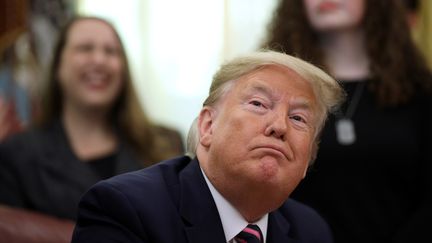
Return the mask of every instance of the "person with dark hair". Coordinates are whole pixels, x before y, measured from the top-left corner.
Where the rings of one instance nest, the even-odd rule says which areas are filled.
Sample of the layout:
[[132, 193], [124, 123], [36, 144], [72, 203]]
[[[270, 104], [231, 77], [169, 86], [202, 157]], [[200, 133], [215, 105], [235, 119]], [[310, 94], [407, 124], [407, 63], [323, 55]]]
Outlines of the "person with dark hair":
[[282, 242], [333, 243], [329, 227], [314, 210], [288, 198], [292, 191], [304, 177], [309, 164], [314, 160], [317, 151], [317, 140], [328, 113], [343, 100], [343, 90], [335, 80], [318, 68], [297, 58], [279, 52], [261, 51], [235, 58], [221, 66], [214, 76], [209, 93], [197, 118], [192, 125], [188, 138], [188, 155], [161, 162], [149, 168], [117, 176], [95, 184], [82, 198], [72, 243], [95, 242], [129, 242], [142, 243], [146, 242], [171, 243], [201, 242], [212, 243], [228, 242], [239, 243], [244, 242], [277, 243]]
[[275, 11], [264, 46], [298, 56], [324, 68], [342, 84], [348, 94], [347, 101], [338, 112], [330, 116], [323, 130], [316, 165], [310, 168], [308, 175], [294, 192], [292, 197], [318, 210], [330, 224], [337, 242], [420, 242], [431, 241], [428, 224], [432, 214], [432, 154], [430, 150], [432, 146], [432, 80], [431, 75], [423, 58], [413, 43], [401, 1], [389, 0], [281, 0]]
[[133, 86], [124, 48], [117, 33], [112, 25], [105, 20], [93, 17], [76, 17], [69, 22], [60, 33], [46, 87], [40, 116], [34, 128], [9, 138], [0, 145], [0, 203], [38, 211], [59, 217], [75, 219], [79, 198], [92, 185], [98, 181], [121, 173], [139, 169], [152, 164], [162, 159], [182, 154], [183, 148], [180, 135], [175, 131], [152, 124], [143, 112]]
[[420, 10], [420, 4], [418, 0], [401, 0], [405, 8], [406, 15], [406, 19], [410, 28], [414, 30], [415, 30], [417, 26], [418, 18]]

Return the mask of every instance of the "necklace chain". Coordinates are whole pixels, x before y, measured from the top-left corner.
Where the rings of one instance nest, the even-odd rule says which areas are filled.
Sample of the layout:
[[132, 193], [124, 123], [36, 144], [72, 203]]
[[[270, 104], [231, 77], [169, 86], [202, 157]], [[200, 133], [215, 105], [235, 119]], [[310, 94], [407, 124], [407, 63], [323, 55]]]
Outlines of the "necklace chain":
[[353, 95], [344, 115], [341, 110], [338, 117], [340, 119], [342, 118], [351, 119], [353, 116], [357, 108], [359, 102], [363, 93], [363, 92], [365, 85], [366, 82], [362, 82], [357, 84]]
[[336, 113], [337, 119], [335, 123], [336, 129], [337, 141], [342, 145], [350, 145], [356, 142], [356, 135], [354, 123], [351, 118], [352, 118], [357, 108], [359, 102], [363, 93], [364, 87], [366, 82], [361, 82], [356, 85], [354, 93], [345, 113], [344, 115], [341, 110]]

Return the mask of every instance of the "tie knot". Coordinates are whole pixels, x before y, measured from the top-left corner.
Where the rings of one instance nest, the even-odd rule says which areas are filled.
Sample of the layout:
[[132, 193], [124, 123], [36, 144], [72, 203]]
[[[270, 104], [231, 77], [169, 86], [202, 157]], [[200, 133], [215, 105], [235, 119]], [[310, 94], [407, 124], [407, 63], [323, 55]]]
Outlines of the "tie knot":
[[263, 238], [262, 233], [260, 229], [257, 225], [250, 224], [240, 232], [235, 238], [235, 240], [239, 243], [261, 243], [263, 242]]

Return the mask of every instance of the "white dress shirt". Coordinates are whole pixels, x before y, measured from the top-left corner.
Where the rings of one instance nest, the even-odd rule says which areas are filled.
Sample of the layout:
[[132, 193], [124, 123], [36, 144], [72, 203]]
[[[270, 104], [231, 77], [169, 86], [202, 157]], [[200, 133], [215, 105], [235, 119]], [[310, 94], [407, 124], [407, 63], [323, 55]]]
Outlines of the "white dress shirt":
[[[203, 170], [201, 168], [201, 171], [209, 188], [216, 205], [222, 224], [224, 233], [228, 243], [235, 243], [234, 237], [244, 229], [249, 224], [242, 216], [215, 188], [209, 180]], [[268, 222], [268, 214], [265, 214], [262, 218], [255, 222], [250, 223], [258, 225], [262, 233], [263, 237], [263, 242], [266, 243], [267, 228]]]

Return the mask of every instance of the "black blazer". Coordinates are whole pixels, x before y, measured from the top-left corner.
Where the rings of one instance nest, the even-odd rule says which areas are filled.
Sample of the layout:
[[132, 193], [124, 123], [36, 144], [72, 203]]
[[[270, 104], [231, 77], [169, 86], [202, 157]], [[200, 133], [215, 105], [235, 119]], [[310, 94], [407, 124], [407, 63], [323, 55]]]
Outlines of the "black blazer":
[[[61, 123], [58, 121], [42, 129], [31, 130], [12, 137], [0, 145], [0, 202], [9, 205], [38, 211], [63, 218], [76, 219], [78, 203], [83, 193], [88, 190], [91, 186], [101, 179], [92, 169], [78, 159], [72, 151]], [[136, 170], [142, 168], [139, 163], [125, 145], [120, 145], [119, 152], [116, 157], [115, 168], [115, 174]]]
[[[191, 161], [188, 157], [184, 156], [162, 162], [146, 169], [121, 175], [98, 183], [87, 192], [80, 203], [78, 217], [72, 241], [73, 243], [96, 242], [124, 242], [141, 243], [145, 242], [170, 243], [176, 242], [215, 243], [228, 242], [225, 238], [219, 215], [210, 191], [200, 170], [199, 163], [196, 159]], [[315, 211], [308, 207], [293, 200], [289, 199], [277, 210], [269, 214], [267, 243], [280, 242], [328, 243], [332, 242], [330, 230], [327, 225]]]

